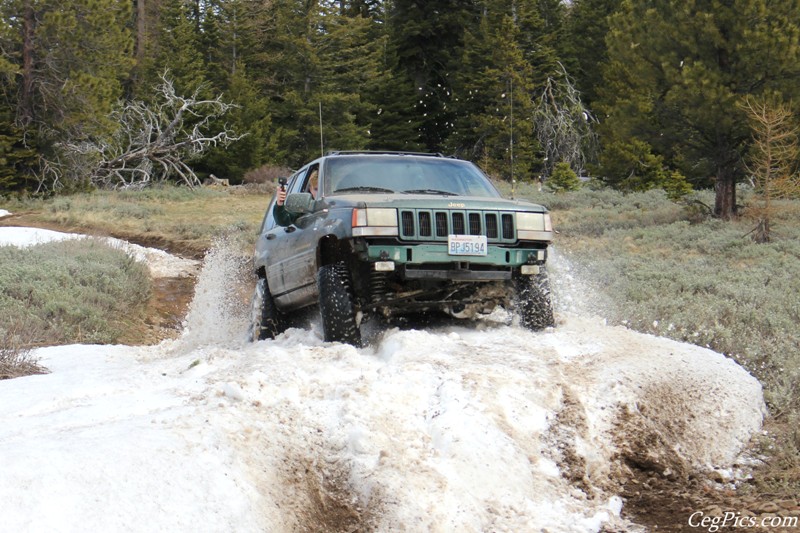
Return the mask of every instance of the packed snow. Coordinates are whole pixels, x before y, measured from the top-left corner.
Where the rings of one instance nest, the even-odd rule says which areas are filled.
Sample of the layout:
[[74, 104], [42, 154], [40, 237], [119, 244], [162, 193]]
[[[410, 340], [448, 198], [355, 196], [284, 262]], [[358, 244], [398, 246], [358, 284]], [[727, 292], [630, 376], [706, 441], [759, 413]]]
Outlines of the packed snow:
[[323, 342], [317, 320], [289, 330], [274, 341], [246, 342], [247, 312], [232, 283], [238, 260], [221, 246], [206, 257], [181, 337], [149, 347], [71, 345], [38, 349], [35, 354], [51, 373], [0, 382], [0, 531], [205, 531], [435, 531], [594, 532], [606, 528], [636, 529], [620, 516], [624, 501], [617, 494], [627, 471], [626, 460], [677, 473], [730, 467], [760, 423], [765, 410], [759, 383], [730, 359], [709, 350], [606, 325], [603, 320], [577, 313], [579, 296], [567, 287], [580, 287], [564, 258], [556, 254], [551, 268], [559, 291], [558, 327], [538, 334], [523, 330], [502, 316], [476, 322], [442, 322], [425, 329], [373, 329], [366, 348]]
[[[153, 277], [184, 277], [194, 275], [199, 271], [199, 261], [178, 257], [158, 249], [144, 247], [118, 239], [106, 237], [96, 239], [110, 246], [118, 248], [147, 265]], [[73, 233], [67, 233], [44, 229], [23, 227], [0, 227], [0, 246], [7, 245], [25, 247], [51, 242], [73, 239], [88, 239], [95, 238]]]

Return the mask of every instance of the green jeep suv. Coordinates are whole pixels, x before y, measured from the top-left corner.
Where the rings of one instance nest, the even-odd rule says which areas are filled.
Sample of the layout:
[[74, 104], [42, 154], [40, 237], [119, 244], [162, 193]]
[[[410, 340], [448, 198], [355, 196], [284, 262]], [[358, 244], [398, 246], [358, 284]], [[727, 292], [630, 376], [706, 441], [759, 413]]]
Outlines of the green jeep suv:
[[[255, 248], [254, 264], [257, 282], [253, 303], [252, 339], [274, 338], [286, 328], [288, 314], [305, 306], [319, 305], [325, 340], [361, 345], [360, 323], [368, 316], [387, 317], [438, 310], [459, 318], [491, 313], [499, 305], [518, 314], [522, 326], [535, 330], [555, 325], [545, 264], [553, 232], [546, 208], [526, 201], [503, 199], [487, 177], [473, 163], [436, 154], [381, 152], [333, 152], [306, 165], [288, 179], [286, 201], [277, 219], [274, 198], [266, 213]], [[317, 190], [309, 192], [312, 179]]]

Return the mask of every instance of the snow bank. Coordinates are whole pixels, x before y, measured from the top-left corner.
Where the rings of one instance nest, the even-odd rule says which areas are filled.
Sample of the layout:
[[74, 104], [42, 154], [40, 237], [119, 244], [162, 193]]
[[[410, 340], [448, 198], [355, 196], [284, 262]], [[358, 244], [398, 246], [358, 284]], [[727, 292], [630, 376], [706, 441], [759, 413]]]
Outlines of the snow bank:
[[36, 228], [18, 227], [0, 227], [0, 245], [9, 245], [19, 247], [24, 247], [51, 242], [69, 239], [82, 238], [82, 235], [72, 234]]
[[321, 342], [318, 324], [289, 330], [274, 341], [243, 342], [247, 312], [223, 303], [230, 289], [220, 282], [231, 263], [223, 254], [207, 259], [183, 338], [146, 348], [78, 346], [46, 348], [36, 352], [51, 374], [0, 382], [0, 456], [7, 459], [0, 471], [0, 512], [9, 531], [163, 530], [176, 531], [297, 531], [301, 530], [448, 531], [600, 531], [604, 526], [630, 528], [619, 516], [623, 501], [614, 494], [629, 462], [676, 473], [729, 466], [763, 418], [763, 402], [759, 383], [731, 360], [708, 350], [605, 325], [602, 321], [563, 314], [557, 329], [537, 334], [501, 323], [484, 322], [436, 327], [426, 331], [392, 329], [378, 334], [367, 349]]
[[0, 218], [3, 217], [11, 215], [12, 214], [8, 211], [3, 209], [0, 209]]
[[[100, 241], [123, 250], [138, 261], [146, 263], [154, 277], [183, 277], [196, 274], [199, 269], [199, 262], [194, 260], [181, 258], [158, 249], [148, 248], [137, 245], [116, 238], [96, 238]], [[37, 228], [15, 227], [0, 227], [0, 246], [5, 245], [24, 247], [51, 242], [72, 239], [91, 238], [84, 235], [60, 232]]]

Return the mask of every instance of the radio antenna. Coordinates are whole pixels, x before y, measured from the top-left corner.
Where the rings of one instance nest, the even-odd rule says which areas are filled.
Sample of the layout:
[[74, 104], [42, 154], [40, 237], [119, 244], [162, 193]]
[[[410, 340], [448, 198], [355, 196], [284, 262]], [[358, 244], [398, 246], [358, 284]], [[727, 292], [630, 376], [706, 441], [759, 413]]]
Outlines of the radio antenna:
[[513, 119], [513, 77], [509, 76], [510, 113], [510, 144], [509, 148], [510, 154], [510, 169], [512, 193], [511, 194], [512, 198], [515, 198], [515, 188], [514, 165], [514, 139], [513, 137], [514, 133], [513, 126], [514, 128]]
[[321, 100], [319, 103], [319, 113], [320, 135], [320, 142], [321, 156], [324, 156], [324, 149], [323, 130], [322, 109]]

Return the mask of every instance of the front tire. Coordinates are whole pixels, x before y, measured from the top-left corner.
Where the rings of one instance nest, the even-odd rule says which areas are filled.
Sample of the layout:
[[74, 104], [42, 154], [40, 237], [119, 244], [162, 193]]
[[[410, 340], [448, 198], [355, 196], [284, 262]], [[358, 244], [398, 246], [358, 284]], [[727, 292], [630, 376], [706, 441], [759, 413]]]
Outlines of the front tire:
[[361, 336], [357, 319], [357, 308], [350, 273], [344, 261], [332, 264], [325, 265], [320, 268], [317, 275], [319, 294], [319, 304], [325, 342], [340, 342], [350, 344], [357, 347], [361, 347]]
[[251, 317], [250, 340], [254, 342], [267, 339], [273, 339], [285, 330], [285, 321], [283, 315], [276, 307], [267, 283], [267, 279], [258, 277], [251, 305]]
[[538, 331], [555, 326], [554, 313], [553, 311], [549, 278], [545, 268], [541, 267], [539, 274], [531, 276], [520, 276], [515, 279], [515, 286], [517, 294], [517, 309], [520, 319], [520, 324], [527, 329]]

